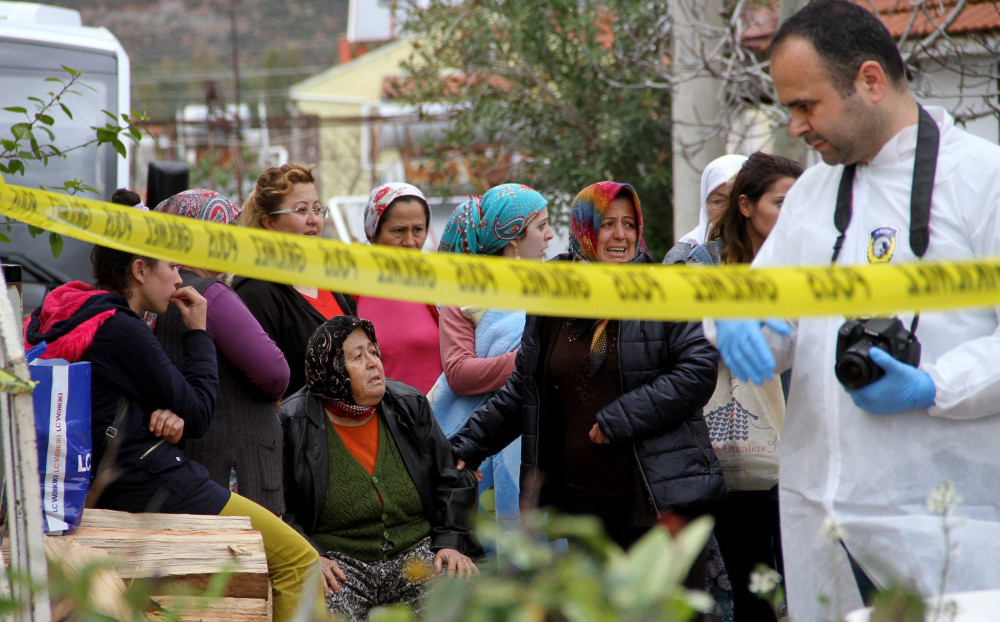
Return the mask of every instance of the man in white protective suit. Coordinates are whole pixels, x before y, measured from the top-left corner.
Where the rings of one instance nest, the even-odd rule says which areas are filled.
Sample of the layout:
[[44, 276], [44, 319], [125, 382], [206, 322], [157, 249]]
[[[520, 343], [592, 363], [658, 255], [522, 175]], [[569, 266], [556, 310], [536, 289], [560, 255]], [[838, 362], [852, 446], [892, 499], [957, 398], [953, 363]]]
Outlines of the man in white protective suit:
[[[780, 452], [780, 507], [789, 614], [795, 622], [835, 619], [861, 605], [865, 588], [904, 585], [935, 596], [947, 562], [947, 592], [1000, 588], [1000, 307], [921, 313], [914, 328], [914, 310], [899, 310], [900, 328], [914, 330], [923, 355], [913, 366], [859, 340], [862, 363], [844, 366], [849, 389], [834, 374], [839, 331], [846, 317], [806, 318], [793, 327], [778, 321], [706, 321], [706, 330], [735, 376], [759, 382], [790, 366], [793, 372]], [[866, 265], [879, 262], [904, 263], [1000, 256], [1000, 148], [959, 129], [944, 109], [919, 106], [906, 85], [902, 60], [889, 31], [870, 12], [845, 0], [821, 0], [803, 8], [781, 25], [770, 46], [771, 72], [780, 102], [790, 110], [790, 135], [804, 138], [825, 161], [809, 169], [789, 191], [776, 225], [752, 266]], [[962, 498], [950, 523], [952, 549], [948, 562], [942, 516], [927, 501], [934, 488], [947, 481]], [[958, 288], [958, 284], [930, 271], [911, 285], [918, 288]], [[968, 274], [968, 284], [1000, 284], [998, 271]]]

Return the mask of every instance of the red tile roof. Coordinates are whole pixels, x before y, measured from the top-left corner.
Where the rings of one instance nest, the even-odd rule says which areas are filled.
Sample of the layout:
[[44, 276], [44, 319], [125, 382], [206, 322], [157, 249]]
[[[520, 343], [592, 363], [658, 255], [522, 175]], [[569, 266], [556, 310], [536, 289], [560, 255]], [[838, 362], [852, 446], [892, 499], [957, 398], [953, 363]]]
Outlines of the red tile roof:
[[[976, 32], [1000, 31], [1000, 0], [968, 0], [964, 8], [947, 30], [952, 34], [964, 34]], [[745, 28], [743, 41], [746, 46], [755, 49], [764, 49], [777, 26], [778, 16], [777, 2], [773, 1], [769, 6], [754, 8], [744, 16]], [[902, 36], [913, 18], [914, 8], [909, 0], [854, 0], [858, 4], [877, 13], [892, 35], [897, 39]], [[925, 10], [918, 12], [910, 31], [911, 35], [926, 35], [932, 32], [936, 25], [944, 24], [958, 0], [935, 0], [927, 3]]]
[[[948, 28], [948, 33], [955, 34], [1000, 30], [1000, 4], [993, 0], [969, 0], [958, 16]], [[894, 37], [899, 38], [906, 30], [913, 16], [914, 9], [908, 0], [872, 0], [870, 4], [877, 12]], [[925, 10], [918, 12], [910, 33], [917, 35], [926, 35], [945, 22], [957, 4], [956, 0], [936, 0], [928, 3]], [[858, 2], [863, 6], [868, 7], [869, 2]]]
[[[475, 85], [485, 81], [492, 87], [505, 91], [511, 87], [511, 83], [508, 79], [498, 76], [490, 76], [478, 75], [470, 79], [464, 73], [455, 72], [443, 79], [441, 86], [442, 94], [449, 96], [455, 95]], [[391, 74], [383, 77], [381, 95], [382, 99], [395, 99], [412, 94], [416, 86], [411, 78], [400, 75]]]

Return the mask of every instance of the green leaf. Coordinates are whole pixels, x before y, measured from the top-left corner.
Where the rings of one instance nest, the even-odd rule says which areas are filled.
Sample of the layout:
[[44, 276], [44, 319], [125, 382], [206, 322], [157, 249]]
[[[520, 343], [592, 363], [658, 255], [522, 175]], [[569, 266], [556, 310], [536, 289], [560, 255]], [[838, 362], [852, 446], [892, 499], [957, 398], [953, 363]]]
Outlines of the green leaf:
[[103, 113], [109, 117], [114, 121], [117, 123], [118, 119], [116, 115], [112, 113], [107, 110], [102, 110]]
[[923, 622], [925, 618], [926, 605], [920, 595], [899, 587], [896, 587], [877, 593], [874, 600], [874, 607], [871, 616], [871, 622]]
[[616, 578], [619, 589], [613, 591], [611, 596], [617, 600], [620, 610], [635, 609], [642, 610], [650, 607], [665, 594], [675, 589], [687, 574], [690, 564], [685, 565], [683, 560], [677, 558], [668, 531], [664, 528], [657, 527], [652, 529], [630, 548], [625, 558], [612, 566], [612, 576]]
[[412, 608], [407, 605], [391, 605], [377, 607], [372, 610], [369, 615], [370, 622], [416, 622], [417, 618]]
[[[49, 127], [45, 127], [38, 128], [45, 132], [48, 136], [50, 141], [55, 141], [55, 134]], [[52, 148], [53, 150], [58, 151], [54, 146], [50, 145], [48, 147]], [[56, 155], [56, 153], [50, 153], [50, 155]]]
[[14, 141], [7, 139], [0, 140], [0, 145], [2, 145], [5, 151], [14, 151], [18, 148], [18, 143]]
[[27, 112], [26, 108], [20, 107], [6, 107], [2, 109], [4, 110], [15, 113], [26, 114]]
[[54, 258], [58, 258], [62, 251], [64, 246], [64, 238], [59, 234], [54, 232], [50, 232], [49, 239], [51, 251]]
[[111, 141], [113, 146], [120, 156], [124, 158], [127, 157], [127, 151], [124, 143], [116, 137], [116, 138]]
[[39, 227], [32, 225], [28, 225], [28, 232], [33, 238], [37, 237], [41, 233], [45, 231], [45, 230]]
[[45, 125], [50, 126], [54, 125], [54, 120], [51, 116], [42, 114], [36, 114], [36, 118]]
[[70, 109], [64, 104], [60, 102], [59, 105], [66, 116], [71, 120], [73, 119], [72, 113]]
[[20, 140], [30, 138], [31, 134], [31, 125], [27, 123], [18, 123], [10, 127], [11, 131], [15, 138]]
[[[706, 515], [699, 518], [685, 526], [677, 535], [674, 540], [676, 555], [675, 562], [685, 568], [690, 568], [703, 549], [711, 534], [714, 522], [712, 518]], [[685, 569], [684, 575], [677, 580], [680, 582], [687, 573]]]
[[81, 74], [80, 72], [76, 70], [65, 65], [62, 65], [62, 69], [66, 71], [68, 73], [75, 78], [80, 76]]
[[8, 168], [10, 174], [25, 174], [25, 166], [22, 160], [17, 159], [13, 159], [9, 161]]
[[10, 238], [6, 235], [4, 233], [0, 232], [0, 242], [10, 242]]
[[[427, 594], [422, 605], [424, 619], [445, 622], [457, 622], [464, 619], [463, 612], [467, 610], [471, 594], [470, 586], [464, 582], [452, 579], [441, 578], [433, 584], [432, 588]], [[496, 590], [487, 590], [483, 592], [494, 593]]]

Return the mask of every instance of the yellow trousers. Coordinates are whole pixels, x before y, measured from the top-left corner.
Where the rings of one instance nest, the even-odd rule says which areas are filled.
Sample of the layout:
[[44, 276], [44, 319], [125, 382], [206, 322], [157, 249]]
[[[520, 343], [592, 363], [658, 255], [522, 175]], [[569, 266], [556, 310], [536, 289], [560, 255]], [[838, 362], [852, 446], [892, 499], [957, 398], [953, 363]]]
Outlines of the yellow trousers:
[[[223, 516], [245, 516], [250, 518], [253, 529], [262, 534], [268, 568], [268, 574], [272, 584], [273, 602], [273, 618], [275, 622], [290, 620], [298, 607], [302, 606], [308, 608], [310, 615], [305, 619], [313, 619], [317, 612], [325, 612], [325, 603], [320, 576], [318, 553], [305, 538], [265, 508], [239, 495], [234, 493], [219, 514]], [[313, 597], [307, 596], [312, 591]]]

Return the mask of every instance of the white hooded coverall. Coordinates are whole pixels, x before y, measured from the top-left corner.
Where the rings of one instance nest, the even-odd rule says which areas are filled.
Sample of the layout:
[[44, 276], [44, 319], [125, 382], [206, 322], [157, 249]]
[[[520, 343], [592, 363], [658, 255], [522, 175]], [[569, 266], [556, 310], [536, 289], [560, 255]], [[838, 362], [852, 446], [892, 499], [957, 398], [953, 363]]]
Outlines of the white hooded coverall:
[[[834, 375], [837, 332], [845, 317], [803, 318], [792, 338], [772, 339], [779, 370], [792, 366], [791, 390], [782, 435], [780, 466], [781, 523], [790, 614], [793, 622], [833, 620], [862, 604], [843, 549], [819, 535], [825, 518], [837, 519], [846, 547], [880, 588], [902, 584], [917, 589], [926, 596], [935, 596], [946, 555], [942, 517], [930, 511], [925, 500], [938, 483], [952, 482], [963, 500], [954, 513], [965, 521], [952, 530], [953, 551], [946, 592], [1000, 587], [1000, 318], [998, 307], [921, 313], [917, 335], [923, 347], [920, 369], [932, 376], [937, 392], [932, 408], [877, 416], [857, 408]], [[1000, 256], [1000, 148], [959, 129], [944, 109], [927, 107], [942, 132], [930, 216], [930, 239], [925, 261]], [[853, 186], [853, 213], [837, 265], [868, 265], [870, 253], [900, 264], [917, 261], [909, 246], [909, 207], [917, 125], [912, 125], [893, 137], [869, 164], [858, 165]], [[810, 168], [789, 191], [778, 221], [752, 266], [828, 266], [837, 232], [833, 217], [843, 167], [820, 164]], [[902, 309], [898, 315], [908, 329], [913, 310]], [[1000, 274], [982, 277], [1000, 289]], [[928, 281], [920, 286], [939, 287], [947, 285]]]

